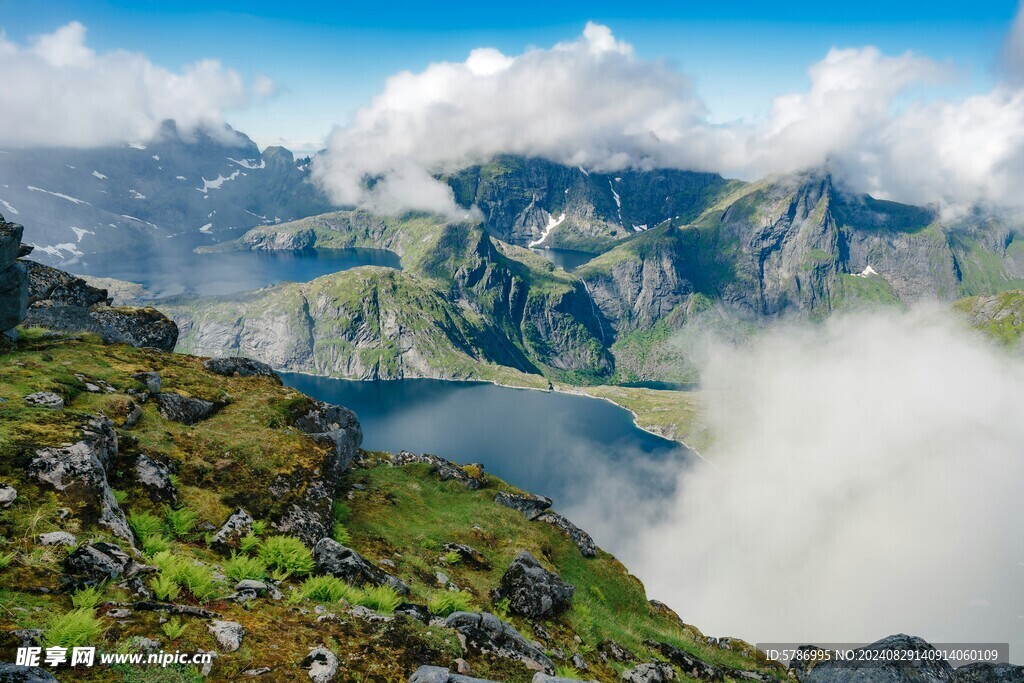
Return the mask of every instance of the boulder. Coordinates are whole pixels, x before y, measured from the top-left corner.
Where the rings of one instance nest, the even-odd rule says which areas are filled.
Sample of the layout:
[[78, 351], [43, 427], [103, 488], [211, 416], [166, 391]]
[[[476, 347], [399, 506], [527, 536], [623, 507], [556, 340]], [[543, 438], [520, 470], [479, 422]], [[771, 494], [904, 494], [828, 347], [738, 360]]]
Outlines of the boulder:
[[157, 403], [160, 414], [166, 419], [188, 425], [192, 425], [212, 417], [218, 411], [218, 406], [210, 401], [182, 396], [180, 394], [163, 392], [154, 395], [154, 399]]
[[537, 647], [526, 640], [515, 628], [489, 613], [456, 612], [447, 617], [444, 622], [445, 626], [456, 630], [471, 650], [494, 654], [500, 657], [518, 660], [530, 667], [554, 675], [554, 666], [550, 659]]
[[481, 488], [485, 482], [483, 465], [474, 463], [463, 466], [435, 455], [427, 454], [418, 455], [405, 451], [401, 451], [391, 456], [392, 464], [399, 466], [417, 463], [424, 463], [430, 465], [430, 471], [443, 481], [454, 480], [473, 490]]
[[275, 585], [261, 581], [250, 579], [246, 579], [238, 582], [235, 586], [235, 594], [226, 598], [240, 602], [244, 602], [258, 598], [268, 598], [274, 600], [278, 600], [283, 597], [279, 590]]
[[[580, 679], [573, 679], [548, 675], [542, 672], [537, 672], [533, 677], [531, 683], [580, 683]], [[592, 681], [588, 683], [596, 683]]]
[[551, 507], [552, 503], [551, 499], [543, 496], [532, 494], [519, 494], [504, 492], [499, 492], [495, 497], [495, 502], [501, 505], [518, 511], [525, 515], [529, 520], [533, 520], [540, 516], [544, 511]]
[[295, 427], [332, 447], [336, 457], [332, 464], [331, 476], [339, 476], [347, 470], [362, 442], [362, 430], [355, 413], [347, 408], [319, 401], [313, 400], [307, 410], [294, 420]]
[[62, 531], [57, 531], [53, 532], [43, 533], [38, 536], [38, 541], [40, 545], [59, 545], [67, 547], [73, 547], [78, 544], [76, 537], [70, 533]]
[[239, 649], [243, 638], [245, 634], [245, 629], [237, 622], [221, 620], [214, 620], [207, 624], [208, 629], [215, 637], [223, 652], [233, 652]]
[[8, 222], [0, 215], [0, 333], [4, 333], [21, 323], [26, 315], [28, 303], [28, 278], [24, 264], [16, 260], [21, 253], [21, 241], [23, 234], [23, 226]]
[[418, 668], [409, 678], [409, 683], [496, 683], [487, 679], [483, 679], [475, 678], [457, 673], [453, 673], [447, 668], [435, 666], [423, 665]]
[[852, 660], [829, 660], [819, 663], [808, 671], [796, 671], [800, 683], [944, 683], [952, 677], [953, 669], [946, 661], [933, 655], [935, 648], [921, 638], [899, 634], [885, 638], [857, 651], [914, 651], [922, 653], [921, 657], [900, 659], [891, 661], [877, 655], [857, 656]]
[[300, 667], [308, 670], [308, 675], [313, 683], [327, 683], [335, 678], [338, 670], [339, 661], [336, 655], [326, 648], [321, 646], [312, 649], [309, 653], [300, 663]]
[[597, 551], [597, 547], [591, 536], [561, 515], [550, 511], [546, 511], [538, 515], [534, 520], [546, 523], [558, 529], [563, 533], [567, 535], [578, 548], [583, 556], [590, 558], [596, 557]]
[[147, 566], [138, 564], [116, 545], [104, 542], [98, 542], [80, 546], [64, 560], [64, 569], [77, 585], [94, 585], [107, 581], [133, 577], [150, 570]]
[[61, 410], [65, 407], [64, 399], [59, 395], [53, 392], [45, 391], [40, 391], [28, 395], [24, 397], [25, 402], [34, 405], [55, 410]]
[[64, 497], [80, 504], [80, 517], [86, 522], [94, 522], [106, 527], [116, 536], [132, 544], [134, 539], [124, 515], [107, 481], [106, 468], [116, 458], [118, 451], [118, 439], [112, 423], [106, 417], [92, 417], [82, 427], [83, 440], [66, 447], [37, 449], [27, 468], [28, 474], [60, 491]]
[[88, 308], [96, 304], [109, 305], [110, 301], [107, 290], [89, 286], [84, 279], [56, 268], [32, 261], [24, 261], [28, 276], [29, 305], [42, 301], [50, 301], [55, 305]]
[[569, 607], [571, 598], [575, 591], [573, 586], [561, 580], [559, 576], [543, 568], [533, 555], [524, 550], [518, 554], [502, 577], [499, 587], [493, 593], [493, 598], [496, 602], [505, 599], [509, 601], [509, 609], [517, 615], [533, 619], [546, 619], [557, 615]]
[[58, 679], [49, 672], [42, 668], [21, 666], [4, 662], [0, 662], [0, 683], [59, 683]]
[[442, 548], [445, 552], [457, 554], [462, 562], [467, 565], [475, 568], [487, 570], [491, 569], [492, 564], [481, 552], [470, 546], [458, 543], [445, 543]]
[[663, 662], [651, 662], [639, 665], [622, 673], [621, 680], [625, 683], [663, 683], [677, 679], [676, 672], [672, 666]]
[[145, 385], [150, 394], [158, 394], [162, 385], [162, 377], [158, 372], [152, 371], [133, 374], [131, 378]]
[[135, 475], [138, 482], [142, 485], [153, 500], [157, 502], [175, 502], [178, 495], [170, 477], [171, 473], [167, 466], [151, 458], [145, 454], [138, 454], [135, 463]]
[[0, 508], [5, 508], [10, 506], [17, 498], [17, 490], [12, 486], [5, 484], [0, 484]]
[[425, 624], [429, 623], [431, 616], [429, 610], [424, 606], [412, 603], [402, 603], [395, 608], [394, 615], [405, 615], [417, 620]]
[[211, 546], [223, 550], [227, 550], [238, 547], [240, 540], [251, 532], [254, 520], [248, 512], [241, 508], [237, 508], [228, 518], [211, 540]]
[[38, 327], [64, 333], [90, 333], [99, 335], [105, 343], [122, 343], [141, 348], [154, 348], [165, 351], [172, 351], [177, 342], [178, 330], [174, 322], [155, 309], [151, 308], [115, 307], [99, 304], [86, 308], [79, 306], [57, 304], [49, 300], [42, 300], [29, 307], [24, 322], [26, 326]]
[[965, 665], [959, 667], [954, 670], [951, 680], [954, 683], [1024, 683], [1024, 666], [1002, 663], [997, 664], [984, 662]]
[[652, 641], [646, 641], [645, 645], [662, 653], [668, 661], [678, 667], [685, 677], [699, 680], [716, 681], [724, 680], [724, 672], [720, 669], [697, 658], [689, 653], [668, 644]]
[[272, 367], [265, 363], [245, 357], [224, 357], [207, 359], [203, 364], [206, 369], [212, 373], [224, 376], [255, 377], [278, 377]]
[[368, 561], [357, 552], [329, 538], [322, 538], [314, 547], [313, 553], [318, 573], [335, 576], [354, 586], [375, 585], [373, 586], [388, 585], [402, 595], [409, 594], [409, 587], [399, 579], [385, 572]]

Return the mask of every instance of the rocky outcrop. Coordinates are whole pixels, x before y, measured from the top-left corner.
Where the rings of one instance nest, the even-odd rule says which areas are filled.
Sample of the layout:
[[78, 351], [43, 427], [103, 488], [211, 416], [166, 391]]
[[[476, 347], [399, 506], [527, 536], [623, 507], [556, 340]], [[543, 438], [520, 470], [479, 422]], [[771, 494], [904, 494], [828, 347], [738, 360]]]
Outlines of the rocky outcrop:
[[455, 553], [459, 558], [461, 562], [471, 567], [478, 569], [488, 570], [493, 566], [484, 554], [478, 550], [470, 546], [459, 543], [445, 543], [441, 548], [447, 553]]
[[447, 668], [435, 666], [425, 665], [418, 668], [408, 679], [408, 683], [496, 683], [485, 679], [475, 678], [457, 673], [453, 673]]
[[0, 662], [0, 683], [59, 683], [57, 678], [47, 670], [37, 667], [31, 667], [18, 665], [5, 662]]
[[590, 558], [596, 557], [597, 553], [597, 547], [591, 536], [586, 532], [561, 515], [557, 513], [546, 511], [537, 516], [535, 520], [551, 525], [569, 537], [578, 548], [583, 556]]
[[254, 519], [248, 512], [241, 508], [237, 508], [214, 535], [211, 540], [211, 546], [225, 551], [237, 547], [242, 538], [249, 534], [252, 530]]
[[670, 665], [662, 662], [651, 662], [639, 665], [622, 673], [621, 680], [625, 683], [664, 683], [678, 679], [675, 669]]
[[166, 419], [188, 425], [193, 425], [210, 418], [217, 412], [219, 406], [212, 402], [201, 399], [183, 396], [176, 393], [163, 392], [155, 394], [153, 398], [157, 404], [160, 415]]
[[404, 450], [391, 456], [392, 465], [400, 466], [418, 463], [424, 463], [430, 466], [430, 471], [443, 481], [455, 480], [472, 490], [480, 489], [485, 484], [484, 465], [477, 463], [461, 466], [453, 462], [432, 454], [415, 454]]
[[23, 323], [28, 326], [40, 327], [60, 332], [77, 333], [84, 332], [98, 334], [108, 343], [123, 343], [138, 347], [151, 347], [171, 352], [177, 342], [178, 330], [174, 322], [158, 311], [152, 308], [112, 307], [106, 290], [90, 286], [81, 278], [42, 264], [26, 261], [28, 272], [29, 307]]
[[222, 620], [214, 620], [207, 624], [207, 628], [216, 639], [223, 652], [233, 652], [239, 649], [245, 634], [245, 629], [237, 622]]
[[528, 493], [524, 494], [520, 494], [505, 492], [499, 492], [494, 499], [497, 504], [519, 511], [530, 520], [535, 520], [553, 505], [553, 501], [549, 498], [542, 496]]
[[1024, 683], [1024, 666], [1005, 663], [976, 663], [960, 666], [955, 669], [951, 678], [952, 683]]
[[93, 585], [112, 580], [116, 581], [132, 578], [138, 574], [148, 572], [150, 568], [136, 562], [116, 545], [104, 542], [97, 542], [81, 546], [71, 553], [64, 561], [64, 567], [70, 578], [79, 585]]
[[568, 608], [575, 589], [572, 585], [566, 583], [557, 575], [543, 568], [533, 555], [526, 551], [520, 551], [502, 577], [499, 587], [492, 592], [492, 599], [496, 602], [507, 599], [510, 611], [517, 615], [532, 619], [547, 619], [559, 614]]
[[953, 675], [953, 668], [943, 659], [934, 655], [935, 648], [921, 638], [898, 634], [883, 639], [861, 649], [867, 651], [918, 652], [924, 655], [916, 658], [896, 657], [889, 658], [874, 656], [859, 657], [855, 655], [853, 660], [826, 660], [807, 670], [796, 669], [796, 675], [802, 683], [946, 683]]
[[23, 234], [23, 226], [5, 221], [0, 215], [0, 334], [5, 333], [21, 323], [27, 313], [28, 299], [28, 282], [24, 265], [17, 260], [21, 249], [21, 241]]
[[492, 653], [498, 656], [521, 661], [529, 667], [554, 675], [554, 666], [550, 659], [538, 648], [531, 644], [511, 626], [489, 613], [455, 612], [445, 619], [445, 626], [454, 629], [460, 633], [467, 647], [478, 652]]
[[388, 586], [404, 595], [409, 593], [409, 587], [398, 578], [385, 572], [368, 561], [357, 552], [329, 538], [322, 538], [314, 547], [313, 553], [318, 573], [337, 577], [354, 586], [372, 585], [377, 586]]
[[155, 502], [175, 502], [177, 498], [177, 492], [171, 479], [171, 472], [167, 466], [145, 454], [139, 454], [136, 458], [134, 467], [136, 479]]
[[7, 484], [0, 484], [0, 508], [5, 508], [14, 503], [18, 496], [17, 489]]
[[130, 543], [134, 543], [134, 538], [128, 526], [124, 515], [108, 483], [106, 470], [118, 456], [118, 438], [112, 423], [104, 417], [95, 417], [89, 419], [81, 428], [83, 439], [66, 447], [37, 449], [27, 468], [30, 475], [59, 491], [63, 498], [80, 506], [80, 517], [87, 523], [99, 523], [116, 536]]
[[222, 358], [212, 358], [204, 361], [203, 365], [209, 371], [219, 375], [225, 376], [254, 377], [252, 376], [278, 377], [272, 368], [265, 363], [245, 357], [224, 357]]
[[[721, 669], [710, 664], [680, 649], [665, 643], [646, 641], [645, 645], [661, 652], [669, 662], [679, 668], [680, 672], [687, 678], [708, 681], [722, 681], [726, 673]], [[731, 677], [737, 680], [741, 679], [730, 671]]]

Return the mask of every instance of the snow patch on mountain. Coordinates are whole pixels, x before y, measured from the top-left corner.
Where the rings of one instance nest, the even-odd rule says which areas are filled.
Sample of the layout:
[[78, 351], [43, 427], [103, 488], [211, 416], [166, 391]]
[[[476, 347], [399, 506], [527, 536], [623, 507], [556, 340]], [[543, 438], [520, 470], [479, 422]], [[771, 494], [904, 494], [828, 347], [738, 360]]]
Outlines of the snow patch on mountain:
[[245, 159], [239, 160], [228, 157], [227, 160], [244, 168], [252, 170], [256, 170], [265, 168], [266, 164], [265, 160], [260, 159], [258, 165], [252, 160]]
[[235, 180], [242, 172], [236, 170], [231, 175], [226, 177], [220, 174], [213, 180], [208, 180], [203, 177], [203, 188], [195, 188], [199, 191], [205, 194], [212, 189], [220, 189], [224, 182]]
[[538, 246], [544, 242], [548, 237], [553, 229], [562, 223], [566, 217], [565, 213], [562, 213], [556, 220], [553, 216], [549, 216], [547, 225], [543, 230], [541, 236], [537, 239], [529, 243], [529, 248], [533, 248]]
[[10, 212], [16, 215], [20, 212], [16, 209], [6, 201], [0, 198], [0, 203]]
[[92, 176], [96, 177], [98, 179], [103, 180], [107, 179], [107, 176], [99, 172], [94, 170], [93, 172], [92, 170]]
[[29, 191], [46, 193], [56, 197], [61, 198], [76, 204], [83, 204], [90, 205], [90, 203], [85, 201], [62, 193], [54, 192], [33, 186], [26, 186]]

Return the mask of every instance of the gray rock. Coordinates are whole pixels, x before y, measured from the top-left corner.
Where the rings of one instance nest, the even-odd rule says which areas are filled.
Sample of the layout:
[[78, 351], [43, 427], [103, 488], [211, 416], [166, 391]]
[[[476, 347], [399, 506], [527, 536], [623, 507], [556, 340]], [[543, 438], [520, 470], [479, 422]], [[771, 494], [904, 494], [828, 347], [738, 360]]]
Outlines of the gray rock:
[[491, 653], [501, 657], [521, 661], [528, 666], [554, 675], [554, 666], [550, 659], [538, 648], [529, 642], [511, 626], [490, 613], [455, 612], [444, 620], [445, 626], [454, 629], [460, 633], [469, 648], [476, 651]]
[[357, 552], [329, 538], [324, 538], [316, 543], [313, 553], [318, 573], [335, 576], [354, 586], [372, 585], [376, 586], [387, 585], [403, 595], [409, 594], [410, 588], [399, 579], [385, 572], [368, 561]]
[[157, 403], [160, 414], [166, 419], [188, 425], [192, 425], [212, 417], [218, 409], [217, 405], [209, 401], [195, 398], [185, 397], [175, 393], [160, 392], [154, 395], [154, 399]]
[[58, 679], [54, 677], [51, 673], [42, 668], [21, 666], [4, 662], [0, 662], [0, 683], [59, 683]]
[[125, 429], [130, 429], [136, 425], [142, 417], [143, 413], [141, 407], [136, 402], [132, 401], [126, 415], [121, 424], [121, 427]]
[[0, 333], [6, 332], [21, 323], [26, 315], [28, 303], [28, 278], [25, 266], [16, 260], [21, 253], [21, 241], [23, 234], [23, 228], [20, 224], [9, 223], [0, 215]]
[[220, 620], [214, 620], [207, 624], [208, 630], [215, 636], [221, 648], [225, 652], [233, 652], [239, 649], [243, 638], [245, 634], [245, 630], [239, 623], [230, 621]]
[[162, 643], [158, 640], [141, 636], [137, 636], [130, 639], [129, 644], [132, 649], [137, 652], [154, 652], [160, 649]]
[[405, 615], [417, 620], [425, 624], [429, 623], [431, 616], [428, 609], [424, 606], [411, 603], [403, 603], [394, 609], [394, 614], [399, 615]]
[[575, 652], [570, 658], [570, 665], [582, 673], [590, 669], [587, 663], [581, 655]]
[[204, 367], [209, 371], [219, 375], [231, 377], [236, 375], [242, 377], [277, 377], [276, 373], [268, 364], [245, 357], [224, 357], [222, 358], [211, 358], [203, 363]]
[[39, 646], [43, 638], [43, 631], [38, 629], [16, 629], [9, 632], [20, 647], [26, 647]]
[[[401, 451], [391, 456], [391, 463], [398, 466], [416, 463], [424, 463], [430, 465], [430, 471], [443, 481], [454, 480], [473, 490], [481, 488], [485, 482], [483, 474], [484, 470], [483, 465], [475, 463], [463, 466], [435, 455], [427, 454], [418, 455], [405, 451]], [[472, 469], [480, 474], [471, 473]]]
[[952, 683], [1024, 683], [1024, 666], [1005, 663], [996, 664], [992, 663], [976, 663], [962, 666], [955, 669], [951, 679]]
[[568, 607], [575, 590], [573, 586], [561, 580], [559, 576], [543, 568], [533, 555], [524, 550], [518, 554], [502, 577], [499, 587], [493, 593], [493, 600], [498, 601], [505, 599], [509, 600], [509, 609], [515, 614], [533, 619], [547, 619], [560, 613]]
[[492, 564], [481, 552], [470, 546], [459, 543], [444, 543], [443, 550], [450, 553], [456, 553], [462, 562], [468, 566], [480, 569], [488, 570], [492, 568]]
[[661, 662], [652, 662], [639, 665], [622, 673], [621, 680], [625, 683], [662, 683], [678, 679], [674, 669], [671, 665]]
[[159, 393], [162, 385], [162, 377], [158, 372], [152, 371], [133, 374], [131, 378], [145, 385], [150, 394], [155, 394]]
[[24, 261], [28, 275], [29, 297], [29, 304], [33, 305], [41, 301], [48, 301], [55, 305], [88, 308], [96, 304], [108, 305], [110, 301], [106, 290], [90, 286], [81, 278], [56, 268], [32, 261]]
[[495, 502], [503, 506], [520, 511], [523, 514], [529, 519], [533, 520], [540, 516], [544, 511], [551, 507], [552, 503], [551, 499], [543, 496], [532, 494], [519, 494], [504, 492], [499, 492], [495, 497]]
[[242, 672], [242, 675], [248, 677], [256, 677], [264, 675], [271, 672], [273, 670], [269, 667], [264, 666], [264, 667], [255, 668], [246, 670]]
[[[547, 675], [542, 672], [537, 672], [532, 679], [531, 683], [580, 683], [580, 679], [573, 679]], [[596, 683], [592, 681], [589, 683]]]
[[135, 473], [137, 481], [142, 485], [153, 500], [159, 502], [174, 502], [177, 498], [177, 493], [170, 477], [170, 471], [167, 466], [153, 459], [145, 454], [138, 454], [135, 463]]
[[694, 679], [713, 681], [724, 680], [724, 671], [686, 652], [668, 644], [652, 641], [646, 641], [645, 645], [661, 652], [669, 662], [677, 666], [684, 676]]
[[229, 517], [211, 540], [211, 546], [224, 550], [236, 547], [241, 539], [251, 532], [254, 520], [248, 512], [241, 508], [237, 508]]
[[924, 654], [919, 658], [890, 661], [879, 661], [877, 656], [857, 658], [853, 660], [830, 660], [820, 663], [807, 672], [798, 671], [797, 676], [802, 683], [944, 683], [952, 677], [953, 669], [945, 660], [929, 655], [936, 649], [921, 638], [898, 634], [883, 639], [861, 649], [865, 651], [916, 651]]
[[70, 533], [62, 531], [43, 533], [39, 535], [38, 540], [39, 544], [44, 545], [60, 545], [68, 547], [74, 547], [77, 543], [76, 537]]
[[338, 477], [346, 471], [362, 442], [362, 430], [355, 413], [347, 408], [314, 400], [306, 412], [294, 420], [295, 426], [305, 433], [332, 446], [336, 454], [327, 477]]
[[33, 393], [24, 397], [25, 402], [35, 405], [55, 410], [61, 410], [65, 407], [64, 399], [59, 395], [53, 392], [43, 391]]
[[309, 653], [300, 663], [300, 667], [308, 670], [308, 675], [313, 683], [327, 683], [335, 678], [338, 669], [339, 661], [336, 655], [324, 647], [320, 646], [312, 649]]
[[597, 547], [591, 536], [561, 515], [550, 511], [546, 511], [538, 515], [534, 520], [546, 523], [558, 529], [568, 536], [578, 548], [583, 556], [590, 558], [596, 557], [597, 551]]
[[7, 508], [17, 499], [17, 491], [14, 487], [4, 484], [0, 484], [0, 507]]
[[79, 585], [94, 585], [105, 581], [129, 578], [150, 571], [149, 567], [137, 563], [116, 545], [104, 542], [97, 542], [81, 546], [71, 553], [64, 561], [64, 567], [69, 576]]
[[107, 612], [105, 616], [106, 616], [112, 619], [126, 619], [132, 614], [131, 610], [123, 608], [119, 608], [117, 609], [113, 609]]
[[106, 417], [92, 417], [81, 427], [83, 439], [73, 445], [60, 448], [45, 448], [37, 450], [27, 469], [29, 475], [49, 484], [62, 493], [64, 497], [77, 501], [82, 506], [79, 515], [87, 522], [95, 522], [106, 527], [115, 535], [134, 545], [133, 535], [107, 481], [106, 468], [116, 457], [118, 452], [118, 439], [112, 423]]
[[239, 602], [245, 602], [259, 598], [268, 598], [274, 600], [279, 600], [283, 597], [279, 590], [275, 585], [255, 580], [247, 579], [238, 582], [235, 586], [235, 593], [227, 598]]
[[418, 668], [409, 678], [409, 683], [496, 683], [488, 679], [480, 679], [457, 673], [452, 673], [449, 669], [437, 666], [423, 665]]
[[603, 658], [622, 663], [632, 663], [637, 661], [636, 655], [626, 647], [613, 640], [606, 640], [600, 642], [597, 647], [598, 651]]

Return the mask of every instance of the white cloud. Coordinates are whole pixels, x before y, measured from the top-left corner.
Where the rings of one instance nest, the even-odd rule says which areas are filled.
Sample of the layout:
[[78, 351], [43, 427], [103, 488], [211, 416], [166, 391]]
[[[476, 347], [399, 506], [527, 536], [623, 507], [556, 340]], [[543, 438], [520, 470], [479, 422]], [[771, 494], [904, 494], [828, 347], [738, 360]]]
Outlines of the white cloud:
[[896, 632], [914, 633], [936, 642], [1012, 642], [1011, 651], [1024, 647], [1024, 632], [1017, 617], [1023, 610], [1020, 537], [1024, 534], [1024, 500], [1018, 488], [1024, 474], [1024, 422], [1019, 397], [1024, 365], [934, 311], [832, 319], [826, 325], [776, 329], [743, 350], [715, 344], [703, 379], [710, 425], [720, 439], [710, 453], [716, 466], [695, 467], [679, 475], [677, 498], [660, 509], [663, 516], [621, 553], [646, 584], [650, 595], [671, 604], [686, 620], [715, 635], [734, 635], [764, 642], [866, 642]]
[[[521, 154], [599, 170], [663, 167], [711, 171], [748, 179], [827, 164], [857, 189], [908, 202], [956, 205], [985, 202], [1024, 208], [1024, 196], [1014, 190], [1024, 182], [1024, 96], [1011, 76], [1024, 60], [1024, 30], [1019, 19], [1004, 51], [1007, 77], [993, 91], [958, 101], [925, 102], [913, 97], [917, 87], [955, 78], [955, 68], [911, 53], [891, 57], [874, 48], [834, 49], [808, 70], [809, 90], [776, 97], [767, 121], [713, 125], [686, 75], [663, 62], [641, 60], [606, 27], [590, 23], [578, 39], [511, 57], [491, 48], [474, 49], [464, 62], [433, 63], [420, 73], [402, 72], [388, 79], [382, 92], [328, 138], [328, 154], [316, 160], [315, 175], [340, 204], [368, 203], [378, 208], [437, 208], [439, 199], [454, 212], [450, 194], [428, 178], [431, 173], [485, 160], [499, 153]], [[384, 191], [393, 186], [388, 181], [367, 192], [365, 177], [401, 177], [404, 195]]]
[[174, 119], [185, 135], [199, 126], [208, 126], [214, 131], [222, 129], [223, 112], [244, 106], [271, 93], [274, 85], [266, 78], [258, 77], [248, 85], [238, 73], [225, 67], [215, 60], [201, 60], [174, 72], [153, 64], [144, 55], [120, 51], [97, 53], [85, 44], [86, 27], [74, 21], [51, 33], [33, 38], [27, 45], [18, 45], [0, 36], [0, 78], [5, 94], [0, 113], [0, 144], [11, 147], [50, 146], [85, 147], [148, 139], [156, 133], [163, 119]]

